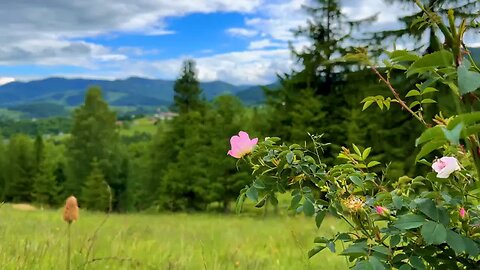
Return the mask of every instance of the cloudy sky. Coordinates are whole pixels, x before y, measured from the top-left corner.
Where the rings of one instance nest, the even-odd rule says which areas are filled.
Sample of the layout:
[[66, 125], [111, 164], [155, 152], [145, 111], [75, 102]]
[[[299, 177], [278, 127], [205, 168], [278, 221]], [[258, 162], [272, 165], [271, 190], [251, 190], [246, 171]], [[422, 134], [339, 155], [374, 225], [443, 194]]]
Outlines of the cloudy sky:
[[[222, 80], [237, 84], [260, 84], [272, 82], [277, 72], [288, 71], [293, 63], [288, 47], [288, 41], [293, 39], [290, 30], [304, 23], [306, 18], [302, 8], [309, 0], [116, 0], [84, 0], [80, 1], [48, 0], [37, 1], [25, 0], [0, 1], [0, 84], [13, 80], [28, 80], [52, 76], [103, 78], [110, 79], [137, 76], [153, 78], [172, 79], [177, 76], [183, 59], [194, 58], [197, 62], [200, 81]], [[343, 11], [352, 18], [360, 19], [379, 12], [379, 21], [371, 27], [375, 29], [389, 29], [397, 27], [396, 17], [407, 12], [399, 6], [387, 5], [381, 0], [343, 0]]]

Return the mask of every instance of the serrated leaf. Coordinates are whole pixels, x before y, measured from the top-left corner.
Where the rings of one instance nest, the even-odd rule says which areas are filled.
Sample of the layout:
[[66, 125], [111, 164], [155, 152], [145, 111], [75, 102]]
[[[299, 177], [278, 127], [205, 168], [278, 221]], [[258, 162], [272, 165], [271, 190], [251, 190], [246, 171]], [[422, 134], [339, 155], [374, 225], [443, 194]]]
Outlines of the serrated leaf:
[[415, 142], [415, 146], [417, 146], [431, 140], [436, 139], [445, 139], [444, 133], [441, 126], [436, 126], [426, 130], [421, 134], [419, 138], [417, 138]]
[[466, 245], [461, 235], [451, 230], [448, 230], [447, 233], [447, 243], [455, 252], [458, 255], [466, 251]]
[[480, 73], [471, 71], [467, 67], [464, 62], [459, 66], [457, 70], [458, 72], [458, 87], [461, 95], [463, 95], [474, 91], [480, 88]]
[[390, 242], [390, 247], [392, 247], [392, 248], [399, 244], [401, 240], [401, 239], [400, 235], [393, 235], [392, 237], [391, 235]]
[[383, 105], [384, 105], [382, 100], [376, 100], [376, 102], [380, 109], [383, 110]]
[[246, 191], [246, 196], [251, 200], [255, 202], [258, 202], [258, 192], [256, 188], [252, 186]]
[[421, 73], [429, 69], [437, 67], [451, 66], [453, 63], [453, 54], [446, 50], [440, 50], [424, 56], [414, 62], [408, 69], [406, 73], [408, 77], [414, 74]]
[[419, 101], [416, 101], [412, 102], [409, 106], [409, 108], [413, 108], [415, 106], [420, 105], [420, 102]]
[[361, 156], [362, 154], [359, 149], [355, 144], [352, 144], [354, 150], [358, 156]]
[[362, 154], [362, 158], [363, 160], [367, 159], [372, 149], [373, 148], [369, 147], [365, 149]]
[[417, 161], [424, 157], [433, 151], [438, 149], [445, 144], [446, 140], [433, 140], [423, 145], [420, 151], [417, 155], [416, 157], [416, 161]]
[[421, 93], [422, 95], [425, 94], [433, 92], [437, 92], [440, 91], [432, 87], [426, 87]]
[[422, 94], [417, 90], [410, 90], [406, 95], [405, 97], [407, 97], [418, 96]]
[[427, 104], [438, 103], [434, 100], [429, 98], [425, 99], [424, 98], [421, 102], [421, 104]]
[[318, 246], [316, 247], [315, 247], [308, 252], [308, 258], [310, 258], [314, 256], [327, 247], [325, 246]]
[[310, 200], [306, 199], [305, 198], [303, 205], [303, 211], [306, 216], [312, 216], [315, 212], [315, 208], [313, 204]]
[[425, 265], [423, 261], [420, 257], [416, 256], [411, 256], [409, 260], [411, 265], [416, 269], [419, 270], [424, 270], [426, 269]]
[[315, 221], [317, 228], [320, 228], [322, 224], [327, 212], [325, 211], [320, 211], [316, 214], [315, 218]]
[[354, 175], [353, 175], [348, 178], [356, 185], [363, 188], [364, 187], [364, 183], [363, 182], [358, 176]]
[[459, 123], [458, 125], [453, 128], [454, 129], [449, 130], [444, 127], [442, 127], [442, 130], [444, 134], [445, 138], [447, 138], [450, 142], [451, 144], [455, 145], [459, 145], [459, 141], [461, 136], [461, 132], [462, 132], [464, 126], [463, 123]]
[[292, 152], [288, 152], [286, 156], [287, 163], [291, 164], [293, 162], [294, 158], [294, 153]]
[[372, 100], [368, 100], [367, 102], [366, 100], [363, 106], [362, 111], [366, 110], [371, 104], [373, 104], [374, 101]]
[[414, 214], [408, 214], [406, 215], [400, 216], [393, 224], [395, 227], [402, 230], [406, 230], [421, 227], [425, 222], [425, 218], [422, 216]]
[[426, 243], [430, 245], [432, 244], [434, 245], [438, 245], [446, 242], [447, 238], [447, 231], [445, 227], [441, 224], [436, 222], [431, 221], [427, 221], [422, 227], [421, 232], [421, 234]]
[[382, 164], [380, 162], [376, 161], [370, 161], [367, 166], [369, 168]]

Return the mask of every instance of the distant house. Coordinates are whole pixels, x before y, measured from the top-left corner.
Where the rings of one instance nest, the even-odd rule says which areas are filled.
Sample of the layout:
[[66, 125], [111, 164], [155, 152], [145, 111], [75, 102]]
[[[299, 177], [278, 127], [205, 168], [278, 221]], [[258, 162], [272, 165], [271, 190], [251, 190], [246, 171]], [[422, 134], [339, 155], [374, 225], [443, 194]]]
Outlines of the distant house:
[[167, 111], [169, 112], [159, 112], [154, 115], [154, 118], [157, 120], [170, 120], [178, 116], [178, 113], [171, 112]]

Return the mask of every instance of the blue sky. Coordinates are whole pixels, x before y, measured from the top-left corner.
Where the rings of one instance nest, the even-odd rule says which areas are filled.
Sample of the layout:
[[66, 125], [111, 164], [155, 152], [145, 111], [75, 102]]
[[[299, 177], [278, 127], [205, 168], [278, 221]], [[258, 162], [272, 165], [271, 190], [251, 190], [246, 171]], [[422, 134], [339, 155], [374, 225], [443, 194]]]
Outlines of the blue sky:
[[[203, 81], [222, 80], [236, 84], [266, 84], [275, 80], [276, 73], [290, 70], [295, 65], [288, 48], [289, 40], [298, 48], [308, 44], [305, 40], [294, 39], [290, 30], [305, 23], [307, 18], [301, 6], [312, 0], [187, 0], [94, 0], [72, 1], [57, 0], [41, 1], [0, 1], [0, 23], [3, 27], [0, 42], [0, 84], [13, 80], [29, 80], [52, 76], [81, 77], [112, 79], [138, 76], [151, 78], [174, 79], [178, 74], [182, 61], [187, 58], [196, 59], [199, 79]], [[379, 12], [378, 20], [370, 29], [393, 29], [399, 26], [396, 17], [409, 11], [398, 6], [385, 4], [383, 0], [342, 0], [343, 12], [353, 19], [359, 19]]]

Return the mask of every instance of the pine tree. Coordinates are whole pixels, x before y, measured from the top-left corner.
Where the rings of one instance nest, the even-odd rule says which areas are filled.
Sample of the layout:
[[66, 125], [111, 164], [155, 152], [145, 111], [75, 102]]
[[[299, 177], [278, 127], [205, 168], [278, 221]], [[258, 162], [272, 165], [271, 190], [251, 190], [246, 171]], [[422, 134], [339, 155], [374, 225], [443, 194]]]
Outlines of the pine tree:
[[116, 129], [116, 116], [115, 112], [111, 111], [108, 105], [103, 99], [100, 88], [96, 87], [92, 87], [87, 90], [84, 104], [75, 110], [74, 115], [74, 121], [70, 139], [67, 143], [68, 179], [65, 188], [65, 193], [77, 195], [81, 193], [81, 188], [87, 177], [92, 171], [92, 162], [95, 158], [108, 184], [114, 189], [123, 183], [118, 183], [118, 175], [121, 158], [118, 149], [118, 137]]
[[195, 62], [192, 60], [186, 60], [183, 64], [181, 74], [179, 78], [175, 81], [174, 88], [174, 102], [173, 109], [181, 113], [186, 113], [193, 110], [197, 110], [201, 107], [202, 103], [201, 98], [202, 90], [200, 89], [199, 82], [196, 77]]
[[81, 205], [90, 210], [107, 211], [109, 207], [110, 188], [106, 181], [103, 173], [97, 160], [94, 160], [91, 165], [91, 172], [87, 178], [82, 188], [81, 198]]

